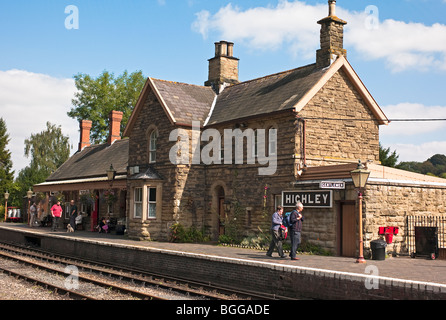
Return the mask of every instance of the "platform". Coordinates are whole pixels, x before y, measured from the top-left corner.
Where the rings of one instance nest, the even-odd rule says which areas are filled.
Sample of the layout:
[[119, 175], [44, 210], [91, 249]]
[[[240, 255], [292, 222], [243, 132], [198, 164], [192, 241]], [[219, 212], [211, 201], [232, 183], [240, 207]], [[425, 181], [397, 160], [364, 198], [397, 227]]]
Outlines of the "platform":
[[[301, 259], [297, 261], [278, 257], [276, 252], [272, 258], [266, 256], [265, 251], [242, 248], [228, 247], [211, 244], [191, 244], [137, 241], [129, 240], [124, 236], [78, 231], [71, 233], [61, 231], [53, 232], [48, 228], [32, 228], [22, 224], [0, 223], [0, 240], [17, 233], [27, 236], [43, 238], [47, 242], [46, 246], [54, 247], [54, 251], [69, 250], [79, 255], [90, 254], [105, 260], [113, 260], [118, 255], [129, 264], [137, 264], [168, 273], [176, 272], [180, 275], [204, 280], [211, 279], [228, 285], [234, 282], [248, 287], [251, 280], [257, 282], [249, 287], [256, 290], [268, 290], [273, 293], [284, 295], [278, 288], [286, 288], [287, 292], [295, 292], [296, 297], [301, 293], [307, 298], [326, 299], [335, 298], [346, 299], [446, 299], [446, 261], [404, 257], [389, 258], [383, 261], [367, 260], [367, 264], [356, 264], [354, 258], [320, 256], [303, 254], [297, 256]], [[101, 247], [100, 253], [93, 253], [95, 247]], [[316, 290], [324, 290], [323, 294]]]

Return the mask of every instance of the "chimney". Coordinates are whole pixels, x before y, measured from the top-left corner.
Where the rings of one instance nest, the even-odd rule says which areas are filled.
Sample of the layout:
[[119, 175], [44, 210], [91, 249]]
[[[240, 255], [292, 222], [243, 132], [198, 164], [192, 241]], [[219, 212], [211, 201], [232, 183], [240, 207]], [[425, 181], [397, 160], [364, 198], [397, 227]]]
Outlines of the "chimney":
[[239, 82], [238, 77], [238, 69], [239, 59], [234, 57], [233, 56], [233, 49], [234, 43], [223, 41], [219, 42], [215, 43], [215, 57], [208, 60], [209, 62], [209, 74], [208, 81], [205, 82], [205, 86], [211, 86], [217, 94], [220, 92], [222, 86], [226, 84], [234, 84]]
[[110, 145], [114, 143], [117, 140], [121, 140], [121, 133], [120, 135], [121, 127], [121, 121], [123, 117], [123, 112], [117, 111], [112, 111], [110, 112], [109, 121], [109, 135], [107, 143]]
[[78, 151], [82, 151], [85, 147], [89, 147], [91, 145], [90, 140], [90, 132], [92, 125], [92, 121], [86, 120], [81, 120], [80, 123], [80, 141]]
[[343, 47], [343, 29], [347, 22], [340, 19], [336, 16], [336, 0], [328, 0], [329, 8], [329, 16], [317, 22], [321, 25], [320, 38], [321, 49], [317, 50], [316, 65], [317, 68], [323, 68], [328, 67], [335, 61], [338, 56], [342, 55], [347, 56], [347, 51]]

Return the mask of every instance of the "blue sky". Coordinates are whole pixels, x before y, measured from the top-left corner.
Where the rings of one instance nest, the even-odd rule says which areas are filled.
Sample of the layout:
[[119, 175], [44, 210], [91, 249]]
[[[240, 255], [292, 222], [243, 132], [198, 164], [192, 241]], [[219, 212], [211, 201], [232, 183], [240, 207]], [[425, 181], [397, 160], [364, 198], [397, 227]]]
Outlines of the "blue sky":
[[[202, 85], [207, 79], [208, 59], [214, 56], [214, 41], [227, 40], [235, 43], [234, 55], [240, 59], [240, 80], [247, 80], [313, 63], [319, 44], [319, 26], [316, 22], [328, 14], [327, 1], [245, 0], [236, 1], [218, 0], [91, 0], [87, 1], [37, 0], [0, 1], [0, 116], [5, 119], [11, 138], [10, 146], [16, 173], [30, 162], [23, 155], [23, 141], [32, 134], [44, 130], [46, 121], [62, 126], [63, 132], [70, 137], [75, 152], [79, 138], [77, 122], [66, 115], [70, 108], [74, 92], [73, 74], [84, 73], [96, 76], [106, 69], [119, 75], [125, 70], [132, 72], [140, 69], [145, 76]], [[446, 0], [401, 0], [383, 1], [337, 0], [337, 15], [348, 22], [345, 31], [345, 45], [349, 61], [375, 99], [390, 119], [446, 118]], [[381, 130], [381, 141], [383, 145], [397, 151], [401, 161], [423, 161], [437, 153], [446, 154], [446, 121], [419, 123], [415, 122], [393, 123]], [[73, 12], [64, 10], [71, 5], [78, 9], [78, 29], [68, 29], [65, 21], [72, 22]]]

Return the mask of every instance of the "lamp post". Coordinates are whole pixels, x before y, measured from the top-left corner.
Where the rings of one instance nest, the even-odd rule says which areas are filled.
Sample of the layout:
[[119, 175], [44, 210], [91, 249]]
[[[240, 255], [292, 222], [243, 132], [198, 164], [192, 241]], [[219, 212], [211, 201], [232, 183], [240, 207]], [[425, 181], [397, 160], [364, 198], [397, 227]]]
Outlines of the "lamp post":
[[30, 203], [33, 192], [31, 191], [31, 187], [28, 192], [27, 190], [28, 204], [28, 224], [29, 226], [30, 218], [30, 213], [31, 215], [30, 208]]
[[4, 219], [6, 222], [7, 218], [7, 204], [9, 197], [10, 194], [9, 194], [7, 190], [4, 194], [5, 202], [5, 217]]
[[358, 192], [359, 208], [359, 256], [355, 263], [366, 263], [366, 262], [363, 256], [363, 245], [362, 210], [362, 203], [363, 197], [362, 192], [366, 185], [368, 179], [370, 175], [370, 172], [366, 170], [364, 166], [359, 159], [357, 170], [352, 170], [351, 175], [354, 185]]

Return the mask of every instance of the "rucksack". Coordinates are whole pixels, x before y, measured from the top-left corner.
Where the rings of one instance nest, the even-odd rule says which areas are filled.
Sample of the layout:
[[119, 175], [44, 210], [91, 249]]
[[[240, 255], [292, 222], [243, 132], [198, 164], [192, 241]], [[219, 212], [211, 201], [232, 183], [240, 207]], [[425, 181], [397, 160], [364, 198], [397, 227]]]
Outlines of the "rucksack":
[[290, 217], [292, 212], [289, 212], [285, 213], [285, 215], [283, 219], [283, 225], [287, 228], [289, 229], [291, 226]]

